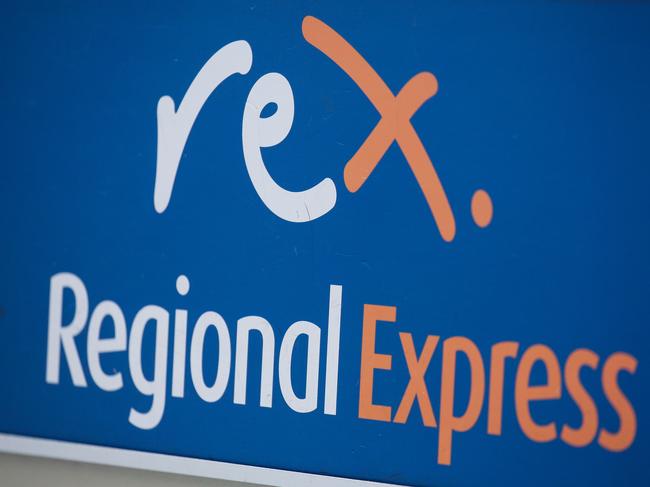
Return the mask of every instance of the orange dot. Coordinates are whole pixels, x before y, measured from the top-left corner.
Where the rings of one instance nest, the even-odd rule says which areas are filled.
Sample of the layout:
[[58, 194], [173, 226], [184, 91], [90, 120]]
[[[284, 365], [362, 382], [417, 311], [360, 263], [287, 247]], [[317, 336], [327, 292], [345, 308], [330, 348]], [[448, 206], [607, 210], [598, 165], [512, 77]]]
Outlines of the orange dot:
[[484, 228], [490, 224], [493, 216], [493, 206], [491, 198], [486, 191], [479, 189], [474, 194], [471, 201], [471, 211], [474, 221], [479, 227]]

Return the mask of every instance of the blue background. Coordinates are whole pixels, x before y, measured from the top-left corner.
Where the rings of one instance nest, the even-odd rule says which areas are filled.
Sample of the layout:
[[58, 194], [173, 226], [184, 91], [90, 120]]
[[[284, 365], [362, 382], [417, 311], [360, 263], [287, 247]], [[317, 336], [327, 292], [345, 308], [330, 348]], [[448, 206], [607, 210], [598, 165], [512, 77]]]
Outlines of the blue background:
[[[650, 382], [645, 361], [649, 355], [650, 195], [650, 4], [639, 2], [294, 2], [270, 3], [162, 2], [145, 6], [114, 2], [90, 5], [85, 2], [5, 2], [0, 24], [2, 162], [0, 177], [0, 431], [331, 475], [422, 485], [485, 485], [648, 484]], [[224, 398], [212, 405], [202, 402], [192, 388], [188, 369], [185, 399], [167, 398], [163, 419], [156, 429], [144, 432], [128, 424], [128, 408], [148, 409], [150, 399], [139, 394], [130, 380], [126, 353], [105, 356], [105, 368], [123, 371], [125, 389], [107, 394], [92, 383], [86, 364], [84, 331], [77, 341], [90, 387], [74, 388], [64, 364], [59, 386], [45, 384], [49, 278], [58, 271], [74, 272], [86, 282], [92, 307], [105, 298], [119, 302], [129, 323], [144, 304], [189, 309], [191, 323], [206, 309], [222, 313], [233, 334], [238, 317], [260, 314], [273, 324], [277, 341], [292, 322], [307, 319], [326, 329], [329, 284], [344, 285], [338, 415], [323, 415], [323, 361], [318, 411], [303, 416], [287, 408], [275, 379], [273, 408], [259, 408], [259, 342], [252, 343], [246, 406], [232, 404], [232, 377]], [[416, 406], [405, 426], [357, 419], [362, 310], [364, 302], [398, 306], [396, 325], [379, 325], [377, 350], [394, 353], [392, 372], [377, 372], [375, 402], [396, 406], [408, 379], [397, 331], [412, 331], [418, 352], [427, 334], [467, 336], [477, 343], [488, 366], [490, 345], [502, 340], [519, 340], [522, 348], [541, 342], [555, 349], [561, 364], [576, 347], [591, 348], [602, 358], [598, 373], [585, 372], [582, 379], [598, 405], [601, 426], [614, 432], [619, 424], [600, 387], [600, 369], [609, 354], [624, 350], [640, 360], [636, 375], [622, 374], [619, 382], [638, 414], [637, 438], [625, 453], [608, 453], [595, 443], [574, 449], [557, 440], [545, 445], [528, 440], [518, 426], [513, 406], [514, 366], [506, 368], [503, 435], [487, 436], [487, 398], [480, 419], [470, 432], [454, 435], [452, 467], [437, 466], [437, 431], [423, 426]], [[456, 217], [458, 233], [451, 245], [441, 240], [424, 199], [401, 152], [394, 144], [358, 194], [346, 192], [342, 168], [379, 119], [373, 107], [344, 72], [302, 39], [301, 20], [312, 14], [335, 28], [361, 52], [395, 92], [420, 70], [435, 73], [441, 90], [412, 120], [440, 175]], [[241, 146], [241, 125], [245, 98], [257, 78], [274, 70], [289, 78], [297, 107], [292, 130], [282, 145], [262, 151], [270, 172], [281, 185], [297, 191], [330, 176], [339, 190], [336, 208], [320, 220], [298, 225], [279, 220], [259, 200], [246, 173]], [[205, 104], [189, 136], [169, 208], [161, 216], [153, 210], [157, 99], [166, 94], [178, 103], [201, 66], [220, 46], [237, 39], [246, 39], [254, 49], [251, 73], [226, 79]], [[565, 390], [561, 400], [532, 406], [537, 422], [578, 425], [580, 414]], [[495, 218], [487, 230], [476, 227], [469, 212], [471, 195], [484, 187], [494, 200]], [[439, 409], [440, 346], [426, 376], [437, 417]], [[191, 291], [185, 298], [176, 294], [175, 279], [181, 272], [191, 279]], [[460, 365], [456, 399], [461, 406], [469, 390]], [[215, 356], [206, 357], [206, 371], [216, 364]]]

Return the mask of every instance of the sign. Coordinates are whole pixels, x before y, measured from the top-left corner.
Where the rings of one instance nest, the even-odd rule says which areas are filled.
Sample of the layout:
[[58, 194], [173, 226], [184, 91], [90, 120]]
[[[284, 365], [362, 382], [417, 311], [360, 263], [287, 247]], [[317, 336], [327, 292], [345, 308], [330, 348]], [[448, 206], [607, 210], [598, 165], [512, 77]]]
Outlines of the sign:
[[650, 127], [649, 5], [643, 3], [539, 2], [525, 3], [415, 2], [403, 5], [361, 1], [355, 4], [162, 2], [155, 6], [13, 3], [2, 18], [3, 161], [0, 182], [1, 261], [0, 304], [0, 450], [277, 485], [468, 485], [647, 484], [649, 383], [645, 362], [649, 355]]

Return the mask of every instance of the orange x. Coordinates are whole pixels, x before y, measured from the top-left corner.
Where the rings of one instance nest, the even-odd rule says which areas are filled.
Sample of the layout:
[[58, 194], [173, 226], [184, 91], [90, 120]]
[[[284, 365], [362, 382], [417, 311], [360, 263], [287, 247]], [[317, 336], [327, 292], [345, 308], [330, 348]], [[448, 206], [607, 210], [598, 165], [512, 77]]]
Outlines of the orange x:
[[381, 115], [381, 119], [361, 146], [344, 167], [344, 181], [349, 191], [356, 192], [364, 183], [393, 142], [397, 141], [427, 201], [442, 238], [446, 241], [452, 241], [455, 235], [455, 220], [443, 187], [422, 143], [410, 120], [416, 111], [437, 92], [438, 84], [434, 75], [426, 72], [420, 73], [410, 79], [396, 97], [382, 79], [361, 55], [339, 34], [323, 22], [311, 16], [306, 16], [303, 21], [302, 28], [304, 39], [322, 52], [348, 74], [370, 101]]
[[419, 357], [417, 356], [411, 333], [400, 332], [399, 334], [410, 377], [410, 379], [399, 406], [393, 421], [397, 423], [406, 423], [412, 407], [416, 399], [419, 405], [424, 425], [431, 427], [437, 427], [437, 425], [424, 377], [434, 352], [439, 341], [439, 336], [427, 336], [425, 344]]

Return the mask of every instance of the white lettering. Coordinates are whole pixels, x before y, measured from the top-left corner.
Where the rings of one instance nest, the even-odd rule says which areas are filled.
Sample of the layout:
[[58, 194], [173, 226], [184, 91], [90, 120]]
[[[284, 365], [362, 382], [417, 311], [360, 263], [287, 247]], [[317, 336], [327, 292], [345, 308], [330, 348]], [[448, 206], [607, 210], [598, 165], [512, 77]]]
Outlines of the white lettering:
[[[88, 297], [86, 289], [83, 283], [76, 275], [69, 273], [58, 273], [51, 277], [50, 290], [46, 376], [46, 382], [52, 384], [58, 384], [60, 376], [60, 352], [62, 347], [68, 364], [74, 385], [78, 387], [86, 387], [87, 385], [74, 339], [84, 328], [88, 315]], [[62, 326], [63, 300], [63, 294], [65, 289], [71, 290], [74, 296], [74, 313], [72, 321], [66, 326]]]

